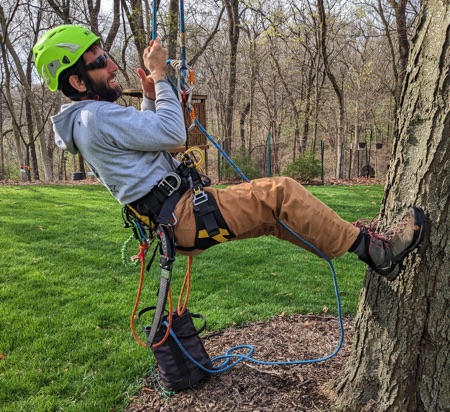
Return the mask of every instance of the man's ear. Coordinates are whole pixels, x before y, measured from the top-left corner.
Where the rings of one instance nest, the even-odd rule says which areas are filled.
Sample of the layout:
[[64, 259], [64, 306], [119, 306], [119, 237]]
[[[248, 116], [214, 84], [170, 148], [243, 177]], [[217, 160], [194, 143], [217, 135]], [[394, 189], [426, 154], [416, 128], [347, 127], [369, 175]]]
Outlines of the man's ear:
[[84, 81], [81, 80], [78, 76], [79, 75], [74, 74], [69, 77], [69, 82], [72, 87], [79, 92], [85, 92], [87, 89]]

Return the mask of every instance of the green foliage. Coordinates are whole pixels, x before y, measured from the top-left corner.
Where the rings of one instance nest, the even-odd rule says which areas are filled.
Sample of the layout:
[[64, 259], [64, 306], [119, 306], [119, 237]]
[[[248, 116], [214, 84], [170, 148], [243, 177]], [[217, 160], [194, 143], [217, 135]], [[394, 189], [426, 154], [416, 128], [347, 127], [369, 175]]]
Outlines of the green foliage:
[[308, 181], [321, 176], [321, 165], [320, 161], [315, 158], [314, 152], [310, 151], [300, 154], [299, 156], [295, 161], [287, 166], [283, 172], [283, 175], [291, 177], [299, 180]]
[[[252, 180], [261, 177], [261, 173], [258, 168], [258, 166], [255, 162], [251, 157], [247, 155], [242, 155], [240, 154], [232, 157], [233, 162], [235, 163], [248, 179]], [[224, 159], [222, 160], [221, 175], [221, 180], [230, 180], [232, 181], [239, 177], [237, 173], [233, 167]]]
[[[2, 186], [0, 201], [0, 307], [0, 351], [7, 359], [0, 359], [0, 412], [95, 411], [122, 411], [137, 390], [149, 367], [147, 352], [133, 340], [129, 327], [129, 316], [134, 304], [139, 276], [139, 267], [129, 268], [121, 264], [121, 249], [131, 232], [122, 228], [120, 205], [100, 186], [96, 185], [56, 186]], [[224, 329], [230, 326], [265, 320], [281, 313], [321, 313], [325, 305], [331, 313], [337, 314], [330, 269], [325, 261], [299, 248], [271, 237], [226, 243], [210, 249], [194, 259], [190, 309], [207, 317], [209, 331]], [[383, 191], [382, 186], [342, 186], [308, 188], [318, 197], [335, 209], [346, 221], [377, 214]], [[338, 279], [344, 315], [354, 314], [366, 266], [353, 255], [348, 254], [334, 261]], [[159, 280], [158, 265], [154, 264], [145, 279], [140, 308], [154, 305]], [[178, 256], [174, 267], [173, 282], [174, 297], [178, 295], [186, 267], [186, 257]], [[130, 246], [130, 254], [138, 253], [138, 244]]]

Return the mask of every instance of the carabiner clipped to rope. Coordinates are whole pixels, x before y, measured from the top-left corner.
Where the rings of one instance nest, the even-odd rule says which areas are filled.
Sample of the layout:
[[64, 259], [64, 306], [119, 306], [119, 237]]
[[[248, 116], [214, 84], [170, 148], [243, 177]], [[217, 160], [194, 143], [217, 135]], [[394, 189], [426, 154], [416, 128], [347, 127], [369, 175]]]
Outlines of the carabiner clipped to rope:
[[190, 129], [195, 126], [195, 118], [192, 117], [192, 111], [195, 115], [195, 111], [192, 105], [192, 96], [194, 88], [195, 75], [193, 70], [188, 66], [180, 60], [167, 60], [167, 64], [171, 66], [176, 72], [177, 80], [177, 84], [175, 84], [169, 77], [169, 81], [176, 92], [179, 100], [183, 105], [189, 111], [189, 115], [191, 119], [191, 124], [189, 128]]

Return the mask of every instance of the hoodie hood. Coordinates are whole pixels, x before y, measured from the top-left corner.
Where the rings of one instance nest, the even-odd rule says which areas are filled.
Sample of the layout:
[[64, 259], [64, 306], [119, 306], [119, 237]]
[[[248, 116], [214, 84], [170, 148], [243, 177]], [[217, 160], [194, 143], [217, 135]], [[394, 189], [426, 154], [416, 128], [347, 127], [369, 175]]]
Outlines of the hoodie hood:
[[79, 152], [74, 141], [74, 126], [77, 119], [80, 115], [81, 109], [88, 105], [94, 103], [88, 99], [84, 101], [74, 102], [62, 105], [60, 112], [51, 118], [53, 125], [53, 129], [55, 133], [55, 142], [57, 146], [63, 150], [65, 150], [72, 154], [78, 154]]

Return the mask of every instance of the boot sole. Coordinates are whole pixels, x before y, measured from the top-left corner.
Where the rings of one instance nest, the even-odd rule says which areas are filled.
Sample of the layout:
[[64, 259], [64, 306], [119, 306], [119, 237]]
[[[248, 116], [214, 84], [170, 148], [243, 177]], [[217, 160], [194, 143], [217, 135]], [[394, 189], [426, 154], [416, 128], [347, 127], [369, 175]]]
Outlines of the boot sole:
[[394, 263], [397, 263], [395, 267], [392, 272], [384, 277], [389, 280], [394, 280], [398, 275], [400, 271], [402, 262], [405, 257], [419, 245], [423, 237], [423, 233], [425, 218], [425, 214], [422, 208], [416, 207], [410, 207], [413, 211], [414, 216], [414, 220], [415, 226], [419, 226], [419, 230], [414, 232], [413, 240], [408, 248], [407, 248], [400, 254], [395, 258]]

